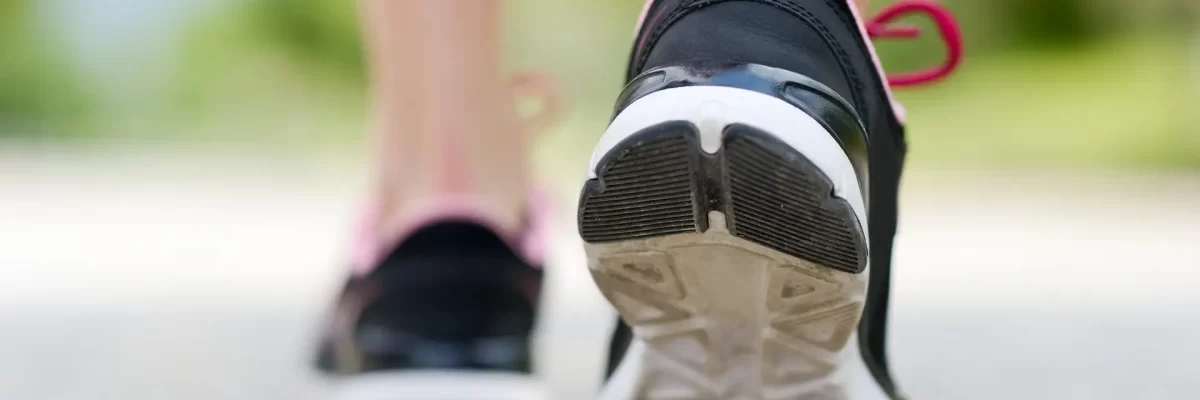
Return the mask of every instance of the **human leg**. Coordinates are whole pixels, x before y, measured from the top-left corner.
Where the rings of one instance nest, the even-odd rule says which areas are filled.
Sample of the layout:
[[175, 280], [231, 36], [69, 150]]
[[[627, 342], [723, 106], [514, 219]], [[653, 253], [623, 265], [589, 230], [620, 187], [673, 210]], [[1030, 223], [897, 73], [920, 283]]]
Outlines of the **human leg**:
[[541, 200], [531, 195], [527, 159], [533, 126], [517, 117], [513, 97], [520, 94], [548, 95], [548, 81], [528, 74], [512, 80], [501, 75], [498, 32], [503, 2], [464, 0], [411, 1], [367, 0], [360, 2], [371, 82], [373, 171], [371, 197], [357, 236], [349, 276], [328, 319], [318, 358], [318, 367], [328, 372], [355, 377], [351, 397], [383, 391], [394, 397], [428, 396], [465, 399], [478, 394], [527, 399], [540, 389], [527, 378], [531, 368], [530, 337], [536, 315], [541, 282]]

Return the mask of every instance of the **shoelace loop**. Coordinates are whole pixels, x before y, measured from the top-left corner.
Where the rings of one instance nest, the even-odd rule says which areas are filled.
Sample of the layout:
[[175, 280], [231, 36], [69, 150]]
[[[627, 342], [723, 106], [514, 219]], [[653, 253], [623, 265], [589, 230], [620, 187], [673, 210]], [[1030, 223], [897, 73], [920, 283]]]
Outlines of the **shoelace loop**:
[[532, 114], [521, 116], [524, 124], [523, 128], [527, 134], [535, 136], [544, 132], [557, 121], [565, 106], [561, 91], [561, 86], [555, 76], [545, 73], [530, 71], [517, 73], [511, 76], [508, 84], [508, 88], [512, 96], [512, 100], [515, 104], [523, 98], [530, 98], [539, 101], [539, 107]]
[[933, 20], [947, 49], [947, 56], [941, 65], [927, 69], [888, 75], [888, 83], [894, 87], [912, 86], [940, 80], [954, 71], [961, 62], [963, 54], [963, 41], [960, 28], [951, 12], [936, 2], [925, 0], [907, 0], [893, 4], [883, 10], [867, 23], [866, 29], [870, 37], [877, 39], [911, 39], [921, 36], [921, 30], [914, 26], [896, 26], [890, 24], [896, 19], [916, 14], [925, 14]]

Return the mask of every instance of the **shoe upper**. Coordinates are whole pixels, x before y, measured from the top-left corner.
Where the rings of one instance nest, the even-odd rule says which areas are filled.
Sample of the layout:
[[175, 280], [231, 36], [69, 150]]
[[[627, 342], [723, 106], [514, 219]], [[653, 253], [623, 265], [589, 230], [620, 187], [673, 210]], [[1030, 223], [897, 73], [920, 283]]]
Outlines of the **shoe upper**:
[[[897, 220], [897, 191], [906, 148], [901, 107], [892, 99], [891, 87], [927, 83], [948, 75], [961, 61], [961, 35], [948, 12], [936, 4], [920, 0], [906, 1], [892, 6], [871, 21], [865, 23], [849, 0], [650, 0], [644, 10], [629, 61], [626, 90], [617, 103], [617, 111], [650, 91], [696, 83], [714, 84], [713, 71], [730, 71], [722, 66], [755, 64], [785, 71], [786, 82], [805, 81], [802, 92], [814, 94], [798, 102], [789, 100], [787, 93], [770, 93], [796, 105], [830, 127], [830, 121], [802, 104], [829, 103], [829, 109], [847, 110], [865, 133], [864, 152], [841, 132], [854, 131], [853, 127], [832, 128], [866, 187], [870, 230], [870, 286], [859, 330], [859, 343], [865, 363], [882, 389], [895, 399], [900, 396], [887, 365], [885, 336], [893, 238]], [[868, 36], [885, 38], [912, 37], [920, 33], [913, 28], [891, 25], [894, 19], [913, 12], [924, 12], [934, 19], [949, 50], [947, 60], [935, 69], [885, 76]], [[614, 335], [610, 358], [610, 372], [632, 338], [628, 328], [622, 321]], [[739, 74], [735, 86], [756, 90], [742, 78], [756, 74]]]
[[534, 325], [542, 275], [540, 266], [529, 265], [497, 235], [488, 229], [472, 223], [451, 221], [425, 226], [408, 237], [368, 274], [350, 276], [340, 293], [336, 305], [328, 319], [317, 359], [318, 369], [334, 373], [355, 373], [385, 370], [425, 369], [488, 370], [528, 373], [531, 369], [530, 336]]

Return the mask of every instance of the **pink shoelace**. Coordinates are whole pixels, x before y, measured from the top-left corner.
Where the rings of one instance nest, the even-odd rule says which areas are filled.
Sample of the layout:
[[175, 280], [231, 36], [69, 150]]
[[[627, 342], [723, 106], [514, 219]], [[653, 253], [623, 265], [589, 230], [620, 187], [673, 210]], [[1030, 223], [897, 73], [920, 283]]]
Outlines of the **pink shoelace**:
[[[962, 61], [963, 53], [963, 40], [961, 30], [953, 14], [941, 4], [931, 0], [902, 0], [885, 8], [870, 20], [865, 22], [866, 31], [872, 39], [915, 39], [922, 35], [922, 30], [915, 26], [891, 24], [898, 19], [923, 14], [933, 20], [948, 54], [941, 64], [927, 69], [891, 74], [887, 76], [889, 87], [903, 87], [931, 83], [945, 78], [956, 70]], [[514, 97], [530, 97], [540, 100], [540, 108], [531, 115], [524, 116], [527, 124], [526, 129], [534, 135], [543, 131], [554, 122], [563, 109], [560, 86], [552, 75], [535, 72], [526, 72], [514, 75], [509, 85]], [[645, 18], [652, 1], [648, 1], [639, 22], [639, 29]]]
[[916, 85], [937, 81], [951, 74], [960, 65], [963, 54], [963, 41], [961, 31], [953, 15], [945, 8], [936, 2], [925, 0], [905, 0], [888, 6], [871, 20], [866, 22], [866, 28], [869, 36], [873, 39], [911, 39], [919, 37], [922, 33], [920, 29], [914, 26], [892, 25], [892, 21], [904, 17], [920, 14], [924, 14], [933, 20], [947, 49], [947, 56], [940, 65], [927, 69], [887, 75], [888, 83], [893, 87], [900, 87]]

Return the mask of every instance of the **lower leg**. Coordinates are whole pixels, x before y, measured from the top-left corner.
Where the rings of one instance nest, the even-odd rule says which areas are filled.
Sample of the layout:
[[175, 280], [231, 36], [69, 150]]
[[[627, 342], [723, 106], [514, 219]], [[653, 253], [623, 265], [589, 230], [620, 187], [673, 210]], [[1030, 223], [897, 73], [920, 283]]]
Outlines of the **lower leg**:
[[[530, 367], [529, 337], [536, 314], [541, 272], [530, 248], [538, 220], [524, 221], [527, 182], [525, 130], [537, 121], [518, 121], [512, 95], [547, 92], [546, 82], [530, 75], [511, 83], [500, 78], [498, 36], [500, 1], [455, 0], [362, 0], [362, 14], [370, 66], [374, 151], [373, 202], [358, 237], [352, 260], [354, 269], [339, 294], [320, 343], [317, 364], [324, 371], [348, 374], [383, 371], [439, 370], [437, 379], [471, 379], [470, 370], [500, 373], [493, 381], [456, 384], [417, 378], [386, 383], [392, 397], [478, 398], [480, 394], [498, 393], [499, 398], [542, 398], [539, 385], [527, 377]], [[369, 383], [361, 389], [367, 395], [374, 390]], [[520, 388], [520, 396], [506, 393]]]
[[487, 220], [497, 231], [513, 231], [519, 227], [527, 182], [527, 141], [518, 127], [510, 96], [500, 75], [499, 25], [502, 2], [465, 0], [416, 1], [363, 0], [362, 8], [372, 87], [375, 157], [371, 225], [364, 234], [381, 239], [377, 246], [387, 247], [419, 214], [436, 207], [469, 209], [469, 213]]

